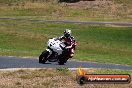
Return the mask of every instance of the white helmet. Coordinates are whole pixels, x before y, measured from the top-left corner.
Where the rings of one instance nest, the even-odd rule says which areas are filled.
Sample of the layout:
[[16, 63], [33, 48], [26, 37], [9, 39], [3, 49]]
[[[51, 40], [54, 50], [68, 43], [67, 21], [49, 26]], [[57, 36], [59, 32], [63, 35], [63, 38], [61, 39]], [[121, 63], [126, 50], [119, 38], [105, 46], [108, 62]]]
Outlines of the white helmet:
[[65, 29], [64, 34], [65, 37], [67, 37], [71, 36], [71, 30], [67, 29]]

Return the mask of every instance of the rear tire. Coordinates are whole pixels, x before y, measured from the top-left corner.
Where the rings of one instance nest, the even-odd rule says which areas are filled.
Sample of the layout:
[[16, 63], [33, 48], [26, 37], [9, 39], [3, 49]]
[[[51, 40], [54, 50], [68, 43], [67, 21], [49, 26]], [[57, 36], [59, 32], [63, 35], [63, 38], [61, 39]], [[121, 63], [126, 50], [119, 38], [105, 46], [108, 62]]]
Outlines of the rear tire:
[[41, 55], [39, 57], [39, 63], [45, 63], [48, 59], [49, 52], [47, 51], [43, 51]]
[[60, 65], [64, 65], [64, 61], [59, 61], [58, 64]]
[[65, 64], [69, 58], [66, 58], [64, 62]]
[[60, 65], [64, 65], [65, 62], [66, 64], [67, 60], [64, 58], [62, 58], [58, 60], [58, 64]]

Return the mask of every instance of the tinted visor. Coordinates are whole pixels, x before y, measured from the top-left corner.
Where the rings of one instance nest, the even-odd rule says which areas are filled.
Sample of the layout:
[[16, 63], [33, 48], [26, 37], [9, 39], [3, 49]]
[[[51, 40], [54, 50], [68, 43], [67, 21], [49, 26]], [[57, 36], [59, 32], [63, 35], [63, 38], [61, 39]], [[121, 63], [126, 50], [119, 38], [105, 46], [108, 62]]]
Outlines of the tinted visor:
[[64, 34], [65, 37], [69, 37], [71, 35], [67, 33]]

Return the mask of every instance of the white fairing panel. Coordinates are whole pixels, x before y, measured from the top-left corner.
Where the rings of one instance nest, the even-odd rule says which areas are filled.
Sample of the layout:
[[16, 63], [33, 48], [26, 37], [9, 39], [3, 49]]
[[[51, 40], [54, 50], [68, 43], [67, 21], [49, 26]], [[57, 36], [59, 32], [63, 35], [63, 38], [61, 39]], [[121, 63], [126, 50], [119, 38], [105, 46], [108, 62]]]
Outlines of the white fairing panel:
[[63, 51], [61, 47], [60, 48], [60, 44], [62, 47], [66, 47], [65, 46], [60, 40], [53, 38], [51, 39], [49, 39], [48, 44], [48, 48], [49, 46], [52, 50], [53, 48], [53, 51], [58, 53], [58, 55], [62, 54], [62, 50]]

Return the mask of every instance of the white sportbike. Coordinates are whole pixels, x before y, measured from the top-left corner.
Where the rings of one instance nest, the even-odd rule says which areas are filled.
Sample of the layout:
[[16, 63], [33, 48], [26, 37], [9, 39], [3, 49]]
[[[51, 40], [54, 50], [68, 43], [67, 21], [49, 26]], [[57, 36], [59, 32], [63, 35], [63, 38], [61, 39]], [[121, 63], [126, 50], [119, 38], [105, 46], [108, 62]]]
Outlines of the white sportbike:
[[68, 49], [64, 49], [66, 46], [63, 41], [58, 40], [60, 39], [54, 38], [50, 38], [52, 39], [49, 39], [48, 43], [47, 41], [48, 45], [48, 46], [46, 50], [42, 52], [42, 53], [39, 57], [39, 63], [44, 63], [48, 60], [50, 62], [58, 62], [59, 65], [62, 65], [67, 62], [67, 61], [70, 57], [69, 56], [69, 50]]

